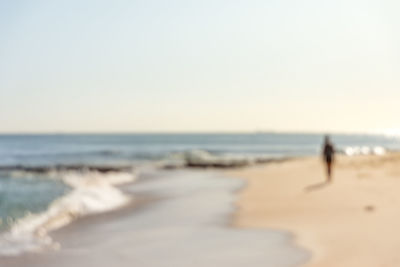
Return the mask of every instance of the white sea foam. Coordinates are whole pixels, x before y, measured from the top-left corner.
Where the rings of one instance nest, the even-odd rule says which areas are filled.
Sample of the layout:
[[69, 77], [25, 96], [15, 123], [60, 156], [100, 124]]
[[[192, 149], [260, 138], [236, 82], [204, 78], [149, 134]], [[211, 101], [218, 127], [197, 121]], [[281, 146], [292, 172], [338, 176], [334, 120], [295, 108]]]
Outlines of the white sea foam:
[[250, 163], [252, 161], [248, 158], [239, 156], [227, 156], [229, 155], [220, 156], [214, 155], [206, 151], [200, 150], [194, 150], [186, 153], [185, 156], [186, 161], [189, 165], [200, 166], [210, 166], [214, 165], [221, 166], [235, 166], [246, 165]]
[[350, 146], [344, 148], [344, 154], [348, 156], [361, 155], [383, 155], [386, 153], [386, 149], [382, 147], [378, 146], [373, 147], [363, 146]]
[[129, 202], [132, 198], [122, 193], [116, 186], [133, 181], [135, 177], [133, 173], [112, 173], [102, 174], [95, 172], [86, 172], [82, 173], [74, 172], [67, 172], [60, 175], [62, 180], [73, 189], [66, 195], [54, 201], [45, 212], [37, 214], [29, 214], [25, 217], [16, 221], [9, 231], [0, 236], [0, 255], [17, 255], [24, 252], [31, 251], [39, 251], [45, 248], [53, 248], [57, 249], [60, 246], [52, 240], [47, 233], [64, 226], [79, 217], [90, 214], [105, 212], [119, 207]]
[[[159, 196], [158, 200], [153, 201], [140, 211], [122, 215], [89, 228], [79, 229], [73, 233], [81, 236], [77, 237], [72, 235], [62, 240], [65, 248], [57, 254], [57, 260], [65, 266], [96, 266], [103, 267], [113, 265], [120, 267], [141, 266], [139, 267], [200, 266], [242, 267], [247, 266], [255, 267], [266, 266], [281, 267], [298, 266], [307, 260], [309, 256], [307, 252], [293, 245], [290, 234], [260, 229], [231, 228], [231, 217], [235, 209], [236, 196], [234, 192], [244, 186], [244, 180], [223, 177], [218, 173], [210, 171], [186, 170], [150, 170], [141, 172], [143, 178], [152, 177], [145, 182], [124, 187], [124, 190], [133, 194]], [[29, 267], [53, 266], [55, 262], [46, 263], [49, 257]]]

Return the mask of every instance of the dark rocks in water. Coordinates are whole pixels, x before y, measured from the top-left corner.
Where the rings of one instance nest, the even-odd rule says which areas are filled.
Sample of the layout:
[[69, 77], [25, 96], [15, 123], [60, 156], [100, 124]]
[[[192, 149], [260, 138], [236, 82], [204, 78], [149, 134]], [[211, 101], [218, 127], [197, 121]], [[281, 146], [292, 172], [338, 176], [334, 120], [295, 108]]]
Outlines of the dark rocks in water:
[[287, 158], [277, 159], [273, 159], [269, 158], [271, 159], [257, 159], [252, 162], [246, 161], [223, 162], [187, 162], [185, 166], [185, 167], [192, 168], [238, 168], [256, 164], [277, 163], [286, 161], [288, 160]]
[[193, 168], [221, 168], [225, 169], [230, 168], [238, 168], [251, 165], [258, 164], [262, 164], [276, 162], [280, 162], [290, 159], [288, 158], [274, 158], [266, 156], [261, 155], [257, 156], [257, 155], [252, 156], [238, 155], [234, 156], [230, 155], [218, 154], [214, 154], [204, 150], [192, 150], [186, 152], [175, 155], [172, 157], [168, 158], [161, 164], [161, 168], [166, 169]]
[[186, 161], [185, 167], [190, 168], [238, 168], [256, 164], [277, 163], [286, 161], [290, 158], [258, 158], [253, 160], [241, 159], [220, 160], [210, 161], [190, 160], [190, 159]]
[[13, 166], [0, 166], [0, 171], [19, 171], [35, 173], [47, 173], [53, 171], [94, 171], [103, 173], [129, 171], [133, 170], [131, 166], [106, 166], [84, 165], [65, 165], [43, 166], [31, 166], [15, 165]]
[[248, 162], [244, 162], [236, 163], [238, 162], [232, 163], [220, 163], [216, 162], [212, 163], [203, 163], [197, 162], [199, 163], [188, 162], [185, 166], [185, 167], [192, 168], [234, 168], [243, 167], [249, 165]]
[[292, 158], [257, 158], [253, 160], [242, 159], [226, 160], [222, 159], [212, 160], [204, 160], [198, 159], [186, 158], [182, 164], [166, 164], [162, 165], [162, 169], [169, 169], [192, 168], [213, 168], [220, 169], [235, 168], [239, 168], [252, 165], [261, 164], [274, 163], [278, 163], [286, 161]]
[[221, 155], [215, 155], [203, 150], [196, 150], [185, 153], [184, 159], [185, 163], [184, 167], [195, 168], [229, 168], [240, 167], [248, 165], [252, 162], [246, 158], [240, 158]]

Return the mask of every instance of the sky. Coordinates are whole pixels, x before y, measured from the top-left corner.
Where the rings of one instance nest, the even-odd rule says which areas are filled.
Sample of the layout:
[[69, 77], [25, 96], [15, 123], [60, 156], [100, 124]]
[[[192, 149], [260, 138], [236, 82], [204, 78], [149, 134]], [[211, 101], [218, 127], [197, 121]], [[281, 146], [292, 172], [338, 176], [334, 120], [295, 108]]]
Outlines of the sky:
[[313, 132], [369, 132], [400, 129], [400, 33], [399, 0], [339, 0], [335, 1], [315, 0], [140, 0], [85, 0], [35, 0], [0, 0], [0, 133], [64, 132], [231, 132], [276, 131]]

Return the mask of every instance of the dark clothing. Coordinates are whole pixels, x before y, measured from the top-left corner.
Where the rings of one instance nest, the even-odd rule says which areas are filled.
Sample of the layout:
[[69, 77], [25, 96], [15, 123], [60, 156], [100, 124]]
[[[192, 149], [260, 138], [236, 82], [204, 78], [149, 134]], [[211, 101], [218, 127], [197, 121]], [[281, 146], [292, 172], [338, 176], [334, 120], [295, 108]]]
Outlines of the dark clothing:
[[323, 154], [324, 154], [324, 158], [327, 163], [331, 163], [333, 160], [334, 153], [334, 149], [332, 145], [328, 143], [329, 144], [325, 144]]

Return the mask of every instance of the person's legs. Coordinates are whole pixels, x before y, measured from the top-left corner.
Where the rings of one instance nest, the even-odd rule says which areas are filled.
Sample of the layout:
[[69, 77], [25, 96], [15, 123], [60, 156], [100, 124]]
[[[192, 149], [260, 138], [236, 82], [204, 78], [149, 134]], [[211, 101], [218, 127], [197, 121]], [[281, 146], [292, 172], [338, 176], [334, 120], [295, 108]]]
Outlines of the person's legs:
[[330, 182], [331, 182], [331, 161], [327, 161], [327, 181]]

